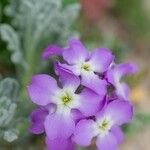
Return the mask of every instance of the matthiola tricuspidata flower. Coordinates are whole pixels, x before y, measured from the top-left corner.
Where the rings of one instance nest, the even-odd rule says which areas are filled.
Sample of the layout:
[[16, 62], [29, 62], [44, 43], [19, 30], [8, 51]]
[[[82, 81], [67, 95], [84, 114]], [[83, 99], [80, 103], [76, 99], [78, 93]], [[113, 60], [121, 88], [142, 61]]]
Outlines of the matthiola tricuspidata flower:
[[96, 138], [96, 144], [99, 150], [116, 150], [117, 146], [123, 139], [123, 134], [119, 126], [125, 123], [127, 123], [131, 120], [133, 115], [132, 108], [132, 107], [129, 102], [122, 100], [116, 100], [107, 104], [102, 111], [95, 115], [95, 120], [88, 119], [84, 119], [80, 121], [79, 122], [76, 126], [76, 130], [74, 132], [74, 138], [73, 138], [76, 143], [83, 146], [87, 146], [90, 145], [91, 141], [95, 136]]
[[[105, 72], [113, 61], [114, 59], [114, 57], [111, 52], [106, 48], [98, 48], [94, 50], [91, 52], [86, 49], [80, 41], [75, 39], [71, 39], [70, 41], [69, 39], [69, 47], [64, 48], [63, 50], [57, 46], [52, 45], [45, 49], [42, 56], [43, 58], [47, 58], [53, 54], [60, 55], [63, 57], [65, 63], [58, 63], [59, 66], [71, 71], [74, 74], [81, 77], [81, 81], [82, 85], [86, 86], [92, 89], [101, 94], [101, 90], [100, 89], [101, 87], [105, 87], [106, 83], [105, 80], [101, 80], [99, 76], [100, 75]], [[56, 53], [55, 54], [52, 50], [55, 50]]]
[[[60, 76], [60, 83], [59, 81], [60, 86], [58, 86], [56, 80], [52, 77], [48, 75], [44, 74], [36, 75], [32, 77], [32, 79], [31, 83], [28, 87], [28, 92], [30, 97], [33, 102], [40, 106], [45, 106], [47, 110], [49, 108], [48, 113], [42, 109], [40, 110], [43, 115], [47, 114], [44, 121], [44, 127], [48, 138], [52, 140], [58, 138], [66, 138], [70, 137], [73, 133], [75, 128], [75, 122], [74, 118], [75, 112], [72, 110], [77, 110], [81, 112], [83, 116], [89, 116], [93, 115], [101, 108], [103, 97], [101, 97], [90, 89], [89, 88], [85, 88], [79, 93], [78, 94], [77, 90], [80, 84], [80, 80], [78, 77], [63, 71], [59, 71], [61, 75]], [[39, 111], [35, 113], [40, 113]], [[31, 114], [34, 116], [34, 113]], [[38, 114], [37, 117], [39, 117]]]
[[122, 82], [120, 81], [123, 76], [128, 74], [132, 74], [136, 73], [137, 69], [135, 65], [130, 63], [127, 63], [123, 64], [115, 64], [111, 65], [110, 70], [109, 68], [106, 74], [106, 77], [109, 83], [110, 83], [114, 86], [116, 90], [116, 94], [120, 97], [126, 100], [130, 99], [129, 98], [128, 96], [129, 94], [129, 90], [128, 85], [124, 82]]
[[48, 150], [73, 150], [77, 144], [84, 147], [89, 146], [92, 140], [96, 141], [97, 149], [104, 150], [116, 150], [118, 144], [122, 143], [123, 137], [123, 133], [121, 130], [121, 125], [131, 121], [133, 114], [133, 109], [128, 97], [129, 89], [126, 83], [121, 81], [122, 76], [126, 75], [129, 73], [135, 73], [137, 69], [134, 65], [129, 63], [125, 64], [115, 64], [114, 56], [112, 55], [111, 51], [106, 48], [97, 48], [91, 52], [87, 50], [79, 40], [75, 39], [70, 39], [68, 47], [62, 48], [56, 45], [49, 45], [42, 54], [42, 59], [47, 59], [55, 55], [61, 56], [61, 59], [54, 62], [55, 78], [47, 74], [34, 75], [31, 80], [31, 82], [28, 86], [28, 93], [33, 103], [37, 104], [38, 108], [33, 111], [30, 118], [31, 120], [30, 132], [37, 134], [46, 133], [46, 144]]

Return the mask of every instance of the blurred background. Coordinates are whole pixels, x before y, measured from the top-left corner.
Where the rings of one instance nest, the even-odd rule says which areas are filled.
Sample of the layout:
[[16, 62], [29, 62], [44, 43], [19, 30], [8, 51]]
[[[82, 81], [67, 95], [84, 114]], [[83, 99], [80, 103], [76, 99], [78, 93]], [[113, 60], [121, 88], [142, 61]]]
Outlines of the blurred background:
[[[52, 68], [52, 60], [46, 61], [40, 61], [40, 55], [42, 51], [49, 43], [54, 43], [64, 47], [69, 37], [79, 37], [84, 43], [89, 50], [91, 50], [96, 47], [107, 47], [111, 49], [116, 56], [116, 62], [133, 62], [138, 66], [139, 70], [138, 74], [125, 78], [131, 88], [130, 96], [133, 104], [134, 104], [135, 115], [132, 123], [123, 127], [126, 135], [124, 143], [119, 148], [119, 150], [149, 150], [150, 128], [150, 44], [150, 0], [0, 0], [0, 150], [44, 150], [44, 140], [43, 136], [36, 136], [32, 135], [28, 132], [29, 122], [29, 115], [35, 106], [32, 104], [27, 96], [26, 87], [29, 82], [32, 75], [36, 73], [53, 73]], [[94, 146], [92, 145], [89, 149], [94, 150]]]

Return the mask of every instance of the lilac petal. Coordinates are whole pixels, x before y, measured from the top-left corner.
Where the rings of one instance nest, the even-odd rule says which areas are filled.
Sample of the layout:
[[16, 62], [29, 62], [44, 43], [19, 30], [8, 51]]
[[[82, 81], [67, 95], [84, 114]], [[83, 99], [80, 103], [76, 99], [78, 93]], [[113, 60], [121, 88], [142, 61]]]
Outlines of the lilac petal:
[[107, 79], [109, 83], [113, 84], [116, 89], [116, 93], [119, 97], [124, 99], [125, 100], [129, 100], [129, 89], [127, 84], [123, 83], [120, 82], [122, 76], [125, 75], [129, 74], [130, 73], [135, 73], [137, 69], [136, 68], [133, 64], [132, 64], [126, 63], [128, 64], [121, 64], [113, 66], [115, 68], [111, 68], [111, 69], [107, 71], [106, 76]]
[[36, 134], [40, 134], [44, 132], [44, 121], [49, 112], [48, 111], [47, 109], [43, 108], [38, 108], [34, 110], [33, 109], [33, 113], [32, 111], [30, 118], [31, 122], [31, 125], [29, 131], [32, 133]]
[[77, 76], [79, 76], [81, 73], [79, 69], [78, 70], [76, 65], [60, 64], [62, 63], [59, 62], [57, 62], [54, 64], [58, 66], [55, 69], [55, 71], [57, 75], [59, 70], [57, 70], [57, 69], [58, 68], [60, 68], [63, 70], [67, 71], [67, 72], [75, 74]]
[[134, 64], [128, 63], [124, 64], [119, 64], [114, 66], [110, 69], [108, 70], [106, 74], [106, 79], [107, 77], [108, 82], [110, 82], [110, 83], [115, 85], [117, 81], [118, 82], [119, 82], [122, 76], [128, 75], [129, 74], [133, 74], [137, 72], [137, 68]]
[[67, 73], [72, 73], [73, 67], [70, 65], [65, 64], [61, 64], [61, 63], [57, 61], [54, 63], [55, 69], [55, 73], [58, 75], [60, 75], [62, 71], [69, 72]]
[[123, 132], [119, 126], [113, 126], [111, 130], [111, 133], [116, 137], [118, 145], [119, 144], [123, 142], [124, 136]]
[[90, 119], [91, 120], [82, 120], [77, 124], [74, 134], [73, 141], [78, 144], [82, 146], [89, 146], [94, 136], [95, 136], [94, 129], [95, 122], [94, 121]]
[[83, 85], [91, 89], [95, 92], [99, 94], [100, 98], [103, 98], [105, 95], [107, 90], [106, 88], [107, 84], [105, 80], [101, 80], [98, 76], [99, 75], [97, 75], [93, 73], [89, 75], [88, 74], [86, 75], [82, 75], [81, 77], [81, 81], [82, 85]]
[[129, 100], [129, 88], [127, 84], [125, 83], [120, 83], [116, 84], [116, 93], [119, 97], [124, 99], [125, 100]]
[[80, 83], [80, 81], [79, 77], [76, 76], [72, 73], [66, 69], [62, 67], [57, 63], [55, 63], [55, 71], [58, 76], [59, 74], [59, 79], [63, 87], [71, 87], [75, 90], [79, 87]]
[[47, 59], [52, 56], [57, 55], [62, 55], [62, 53], [63, 49], [60, 47], [56, 45], [50, 45], [46, 48], [45, 48], [41, 56], [43, 60], [44, 59]]
[[133, 116], [133, 108], [131, 104], [127, 101], [121, 100], [115, 100], [111, 102], [107, 105], [107, 106], [105, 110], [105, 114], [108, 116], [110, 116], [113, 120], [114, 124], [119, 125], [123, 125], [121, 124], [128, 123], [130, 120], [131, 122], [131, 120]]
[[91, 56], [90, 62], [92, 63], [94, 67], [94, 71], [100, 73], [102, 73], [106, 71], [114, 59], [114, 57], [111, 52], [111, 51], [106, 48], [98, 48], [94, 51], [93, 52]]
[[74, 145], [69, 137], [69, 139], [57, 139], [51, 140], [47, 137], [46, 136], [46, 141], [47, 149], [50, 150], [74, 150]]
[[83, 115], [87, 116], [91, 116], [96, 114], [103, 106], [103, 102], [101, 98], [100, 98], [98, 94], [97, 94], [91, 90], [87, 88], [86, 88], [81, 92], [80, 97], [80, 104], [79, 109], [83, 114]]
[[32, 77], [32, 79], [31, 83], [28, 87], [28, 93], [30, 97], [33, 102], [39, 105], [42, 105], [43, 106], [48, 104], [51, 103], [51, 96], [57, 89], [58, 91], [58, 87], [55, 79], [48, 75], [44, 74], [39, 74], [41, 75], [36, 75]]
[[137, 68], [134, 64], [130, 63], [125, 63], [127, 64], [120, 64], [116, 66], [116, 71], [120, 73], [121, 75], [121, 76], [129, 74], [133, 74], [137, 72]]
[[75, 126], [75, 123], [70, 115], [69, 116], [61, 114], [60, 114], [56, 112], [56, 113], [51, 114], [47, 116], [44, 124], [45, 126], [45, 131], [47, 135], [47, 137], [51, 140], [53, 140], [57, 138], [61, 138], [65, 139], [70, 137], [73, 134]]
[[84, 46], [83, 45], [79, 40], [75, 39], [71, 39], [70, 41], [69, 39], [69, 48], [66, 48], [63, 52], [63, 58], [70, 64], [75, 64], [81, 61], [85, 61], [88, 57], [88, 53]]
[[84, 113], [82, 113], [77, 109], [72, 109], [71, 112], [73, 119], [75, 121], [75, 125], [77, 123], [82, 119], [85, 119], [86, 117], [82, 114]]
[[96, 144], [98, 148], [98, 150], [116, 150], [117, 148], [117, 141], [114, 135], [110, 132], [105, 136], [103, 137], [98, 136], [96, 142]]
[[[114, 70], [115, 69], [111, 68], [108, 70], [107, 71], [105, 75], [105, 77], [108, 83], [113, 84], [115, 87], [115, 84], [114, 81], [115, 83], [114, 78]], [[119, 79], [120, 81], [120, 78]]]

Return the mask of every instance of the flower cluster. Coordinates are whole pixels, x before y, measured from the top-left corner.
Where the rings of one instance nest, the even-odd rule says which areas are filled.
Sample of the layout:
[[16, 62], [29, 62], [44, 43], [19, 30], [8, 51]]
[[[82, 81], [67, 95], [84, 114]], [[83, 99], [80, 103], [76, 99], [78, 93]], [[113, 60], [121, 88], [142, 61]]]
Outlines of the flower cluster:
[[60, 61], [54, 61], [55, 78], [46, 74], [40, 74], [32, 77], [31, 83], [28, 87], [28, 93], [33, 103], [37, 104], [39, 107], [32, 112], [31, 117], [31, 124], [30, 131], [35, 134], [40, 134], [45, 132], [46, 136], [46, 143], [49, 150], [71, 150], [75, 148], [75, 144], [86, 147], [90, 145], [94, 138], [96, 142], [97, 148], [101, 150], [115, 150], [119, 144], [123, 141], [123, 133], [120, 126], [131, 121], [133, 114], [133, 109], [128, 96], [128, 88], [127, 84], [121, 81], [122, 76], [127, 74], [136, 72], [136, 67], [132, 64], [129, 63], [125, 64], [115, 64], [114, 61], [115, 58], [109, 49], [105, 48], [97, 48], [91, 52], [87, 50], [79, 40], [75, 39], [70, 39], [68, 47], [62, 48], [56, 45], [49, 45], [42, 54], [42, 59], [47, 59], [55, 55], [61, 57]]

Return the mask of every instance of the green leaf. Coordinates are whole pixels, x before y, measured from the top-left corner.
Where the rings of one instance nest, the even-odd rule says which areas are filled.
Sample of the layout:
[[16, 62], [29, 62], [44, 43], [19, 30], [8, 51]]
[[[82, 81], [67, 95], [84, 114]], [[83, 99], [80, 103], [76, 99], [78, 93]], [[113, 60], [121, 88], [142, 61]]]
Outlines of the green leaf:
[[16, 100], [18, 96], [19, 86], [18, 82], [14, 79], [10, 78], [6, 78], [1, 81], [0, 82], [0, 94], [1, 98], [3, 96], [5, 96], [9, 98], [13, 101], [17, 101]]
[[10, 25], [6, 24], [1, 24], [0, 27], [0, 32], [2, 40], [3, 40], [7, 43], [8, 51], [9, 49], [12, 53], [11, 59], [13, 63], [18, 64], [16, 63], [21, 63], [23, 58], [23, 57], [20, 51], [21, 47], [20, 49], [20, 44], [19, 37], [17, 33]]
[[18, 130], [14, 129], [10, 129], [12, 130], [5, 131], [4, 134], [4, 140], [9, 141], [7, 142], [12, 142], [18, 138]]
[[17, 134], [20, 132], [16, 129], [15, 130], [16, 124], [15, 122], [17, 118], [15, 118], [16, 110], [17, 106], [16, 102], [18, 98], [18, 94], [19, 86], [16, 80], [10, 78], [6, 78], [0, 81], [0, 128], [1, 132], [0, 137], [3, 137], [6, 141], [11, 142], [17, 138]]

